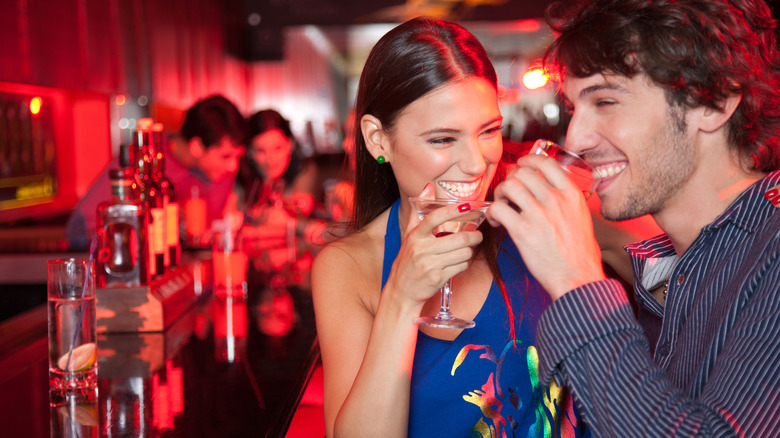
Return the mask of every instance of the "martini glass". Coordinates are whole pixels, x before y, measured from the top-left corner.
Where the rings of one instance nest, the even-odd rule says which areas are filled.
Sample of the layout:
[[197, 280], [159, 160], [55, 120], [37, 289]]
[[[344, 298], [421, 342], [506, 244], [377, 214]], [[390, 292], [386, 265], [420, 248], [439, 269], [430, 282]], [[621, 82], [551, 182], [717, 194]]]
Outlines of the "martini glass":
[[[420, 219], [432, 211], [450, 205], [458, 205], [467, 203], [472, 207], [469, 211], [454, 219], [440, 225], [432, 231], [436, 237], [440, 237], [464, 231], [472, 231], [476, 230], [485, 217], [489, 202], [481, 201], [468, 201], [456, 199], [426, 199], [412, 196], [409, 200]], [[415, 319], [416, 324], [434, 327], [463, 329], [474, 327], [475, 322], [454, 317], [450, 310], [450, 305], [452, 293], [450, 278], [440, 290], [441, 296], [441, 306], [437, 316], [422, 316]]]
[[536, 141], [529, 151], [530, 154], [545, 155], [553, 158], [558, 162], [569, 177], [582, 191], [586, 199], [590, 196], [597, 186], [600, 179], [594, 172], [594, 168], [578, 155], [553, 142], [548, 140], [541, 139]]

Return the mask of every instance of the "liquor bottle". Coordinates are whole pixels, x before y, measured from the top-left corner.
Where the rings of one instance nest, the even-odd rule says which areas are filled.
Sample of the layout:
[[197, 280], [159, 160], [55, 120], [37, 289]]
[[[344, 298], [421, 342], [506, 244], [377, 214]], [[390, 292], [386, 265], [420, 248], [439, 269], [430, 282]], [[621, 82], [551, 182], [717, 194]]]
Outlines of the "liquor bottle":
[[165, 273], [165, 255], [167, 248], [167, 240], [166, 236], [167, 228], [164, 201], [159, 188], [153, 179], [153, 154], [155, 150], [151, 128], [151, 119], [139, 119], [138, 126], [133, 138], [133, 164], [135, 168], [135, 179], [138, 186], [139, 200], [147, 205], [149, 216], [147, 237], [149, 254], [149, 270], [152, 278], [157, 278]]
[[148, 268], [147, 213], [145, 204], [137, 201], [136, 188], [133, 171], [130, 163], [128, 146], [123, 144], [120, 148], [119, 169], [110, 169], [111, 199], [98, 205], [97, 210], [97, 237], [98, 241], [96, 271], [97, 288], [146, 285], [150, 279]]
[[179, 205], [174, 184], [165, 176], [165, 163], [166, 159], [163, 144], [164, 139], [163, 132], [163, 126], [160, 122], [152, 124], [153, 142], [155, 146], [155, 152], [153, 158], [153, 178], [158, 187], [159, 187], [166, 213], [166, 239], [167, 249], [164, 262], [166, 267], [173, 267], [179, 265], [181, 256], [181, 246], [179, 238]]

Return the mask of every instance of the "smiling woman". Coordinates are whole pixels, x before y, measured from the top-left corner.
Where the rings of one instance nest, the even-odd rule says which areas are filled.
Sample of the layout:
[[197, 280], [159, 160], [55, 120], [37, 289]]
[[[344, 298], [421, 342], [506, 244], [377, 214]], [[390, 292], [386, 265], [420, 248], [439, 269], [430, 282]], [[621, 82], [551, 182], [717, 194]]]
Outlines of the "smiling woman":
[[[470, 215], [467, 201], [492, 200], [492, 188], [504, 178], [504, 167], [496, 73], [479, 41], [461, 26], [441, 20], [418, 18], [400, 25], [381, 38], [368, 57], [360, 81], [356, 106], [356, 186], [351, 234], [321, 249], [312, 270], [312, 287], [324, 375], [324, 411], [327, 436], [506, 436], [531, 432], [543, 436], [579, 436], [588, 434], [565, 390], [558, 387], [548, 388], [536, 378], [535, 326], [540, 314], [552, 301], [528, 273], [516, 249], [500, 230], [489, 227], [437, 237], [433, 234], [439, 225]], [[439, 290], [450, 277], [456, 290], [450, 306], [457, 316], [474, 321], [476, 326], [467, 330], [416, 326], [415, 317], [435, 315], [440, 307]], [[461, 201], [432, 211], [422, 219], [412, 210], [409, 198], [418, 195], [427, 198], [440, 197]]]

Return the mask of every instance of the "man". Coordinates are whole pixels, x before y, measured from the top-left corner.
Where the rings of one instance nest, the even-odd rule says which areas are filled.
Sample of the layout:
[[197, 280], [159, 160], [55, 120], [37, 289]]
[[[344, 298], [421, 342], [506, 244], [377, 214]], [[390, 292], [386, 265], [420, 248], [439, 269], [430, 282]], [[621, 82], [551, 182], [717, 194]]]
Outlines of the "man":
[[[193, 190], [198, 190], [198, 196], [206, 200], [208, 220], [220, 218], [234, 183], [239, 161], [244, 152], [245, 121], [236, 106], [223, 96], [213, 95], [197, 102], [188, 110], [178, 134], [167, 143], [165, 174], [175, 187], [178, 199], [182, 203], [191, 196]], [[66, 224], [66, 234], [72, 250], [88, 249], [91, 236], [95, 233], [97, 205], [111, 197], [111, 191], [108, 176], [109, 169], [118, 165], [116, 158], [106, 168], [77, 206]]]
[[235, 105], [222, 96], [214, 95], [199, 101], [188, 110], [179, 132], [168, 144], [169, 153], [165, 173], [175, 186], [180, 204], [191, 197], [193, 188], [198, 188], [198, 196], [206, 200], [208, 219], [207, 224], [216, 219], [222, 218], [227, 200], [232, 192], [239, 166], [240, 159], [245, 151], [246, 122]]
[[595, 436], [778, 436], [780, 432], [780, 177], [780, 91], [775, 22], [764, 0], [592, 0], [559, 18], [551, 8], [548, 20], [558, 36], [545, 55], [545, 67], [559, 78], [562, 92], [572, 111], [566, 146], [594, 165], [603, 177], [598, 189], [603, 217], [619, 221], [650, 213], [666, 234], [627, 246], [632, 261], [639, 316], [634, 318], [622, 287], [604, 276], [589, 214], [582, 196], [553, 160], [540, 156], [521, 157], [518, 168], [497, 190], [496, 201], [488, 213], [491, 223], [505, 225], [530, 269], [555, 301], [540, 320], [537, 337], [542, 381], [555, 378], [569, 386]]

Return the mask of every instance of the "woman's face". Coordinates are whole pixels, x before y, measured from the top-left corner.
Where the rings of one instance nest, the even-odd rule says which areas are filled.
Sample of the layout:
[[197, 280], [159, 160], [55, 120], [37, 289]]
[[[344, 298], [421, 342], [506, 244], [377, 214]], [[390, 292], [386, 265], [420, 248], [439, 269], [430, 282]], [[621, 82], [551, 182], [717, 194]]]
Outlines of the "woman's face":
[[427, 183], [433, 183], [438, 198], [454, 198], [468, 200], [484, 200], [502, 154], [503, 146], [501, 132], [502, 117], [499, 110], [496, 90], [486, 79], [470, 77], [464, 80], [446, 84], [428, 93], [405, 108], [397, 118], [395, 125], [389, 133], [391, 147], [388, 159], [396, 177], [402, 197], [417, 196]]
[[292, 140], [284, 135], [282, 131], [278, 129], [272, 129], [256, 136], [252, 139], [250, 147], [250, 152], [258, 170], [264, 180], [271, 181], [279, 179], [287, 169], [290, 163], [292, 151]]

